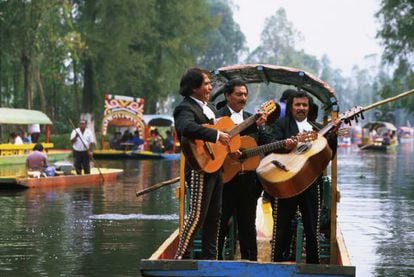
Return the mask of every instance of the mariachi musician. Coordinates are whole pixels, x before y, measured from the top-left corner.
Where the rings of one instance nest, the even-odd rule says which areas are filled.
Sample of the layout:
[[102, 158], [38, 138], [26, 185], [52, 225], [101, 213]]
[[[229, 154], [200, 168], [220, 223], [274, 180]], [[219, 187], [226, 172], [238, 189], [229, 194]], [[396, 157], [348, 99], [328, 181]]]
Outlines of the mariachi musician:
[[[237, 223], [237, 230], [241, 255], [241, 259], [257, 261], [256, 220], [256, 211], [257, 201], [263, 189], [258, 179], [255, 171], [245, 171], [235, 175], [232, 179], [223, 185], [223, 196], [222, 213], [219, 237], [219, 259], [223, 259], [222, 255], [224, 244], [225, 236], [228, 230], [228, 224], [231, 217], [234, 216]], [[253, 114], [244, 111], [248, 96], [248, 89], [245, 82], [240, 79], [232, 79], [225, 84], [224, 88], [225, 104], [218, 112], [219, 116], [229, 116], [236, 125], [241, 123]], [[250, 127], [241, 132], [242, 136], [247, 135], [251, 136], [258, 142], [260, 133], [263, 133], [259, 127], [266, 122], [267, 114], [259, 112], [260, 116], [256, 121], [256, 124], [252, 124]], [[229, 158], [238, 159], [237, 153], [230, 153]]]
[[[319, 263], [319, 246], [318, 239], [321, 203], [320, 195], [321, 178], [319, 178], [313, 183], [307, 189], [295, 196], [281, 199], [275, 198], [272, 204], [272, 212], [274, 221], [271, 254], [272, 261], [277, 262], [290, 260], [290, 247], [292, 234], [291, 223], [296, 213], [298, 206], [302, 217], [305, 232], [306, 242], [306, 262], [315, 264]], [[286, 117], [278, 120], [275, 123], [270, 137], [266, 138], [266, 143], [281, 140], [288, 139], [284, 151], [286, 153], [295, 148], [297, 143], [289, 138], [303, 132], [310, 131], [321, 126], [310, 120], [310, 107], [314, 107], [313, 99], [304, 91], [299, 90], [290, 95], [287, 102], [287, 112]], [[336, 151], [336, 132], [340, 125], [341, 121], [337, 119], [334, 123], [334, 127], [328, 135], [329, 136], [328, 143], [332, 150], [332, 159]], [[312, 116], [314, 121], [317, 118]]]
[[[185, 175], [187, 186], [190, 193], [190, 208], [189, 215], [186, 219], [182, 230], [181, 231], [179, 243], [175, 258], [178, 259], [188, 258], [190, 246], [197, 230], [201, 228], [202, 234], [202, 249], [201, 258], [210, 260], [217, 259], [217, 241], [220, 217], [221, 213], [222, 191], [222, 178], [220, 170], [210, 173], [195, 170], [186, 162]], [[180, 84], [180, 94], [184, 97], [180, 104], [174, 109], [174, 120], [177, 133], [180, 138], [185, 137], [192, 140], [196, 139], [214, 143], [221, 143], [227, 145], [230, 141], [230, 135], [221, 131], [205, 127], [201, 124], [213, 124], [216, 118], [216, 108], [208, 102], [212, 88], [209, 76], [209, 72], [198, 68], [190, 68], [182, 77]]]

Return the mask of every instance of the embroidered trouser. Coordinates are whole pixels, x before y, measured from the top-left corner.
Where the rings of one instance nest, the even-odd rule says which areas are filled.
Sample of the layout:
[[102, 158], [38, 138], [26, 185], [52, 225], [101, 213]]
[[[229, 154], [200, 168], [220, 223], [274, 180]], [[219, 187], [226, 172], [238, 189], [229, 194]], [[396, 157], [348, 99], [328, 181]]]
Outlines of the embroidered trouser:
[[318, 239], [320, 214], [320, 201], [319, 182], [314, 182], [307, 190], [296, 196], [285, 199], [275, 199], [273, 202], [272, 211], [274, 222], [272, 244], [272, 261], [285, 261], [289, 258], [289, 253], [286, 253], [289, 249], [291, 234], [291, 222], [295, 215], [298, 205], [302, 218], [306, 240], [306, 263], [319, 263], [319, 243]]
[[180, 235], [179, 245], [175, 257], [177, 259], [181, 259], [187, 255], [191, 245], [190, 245], [198, 228], [201, 228], [202, 234], [202, 259], [217, 259], [217, 254], [218, 232], [220, 222], [222, 195], [222, 189], [221, 172], [209, 173], [198, 173], [193, 170], [186, 170], [186, 177], [187, 187], [190, 193], [189, 214], [185, 220], [183, 228]]

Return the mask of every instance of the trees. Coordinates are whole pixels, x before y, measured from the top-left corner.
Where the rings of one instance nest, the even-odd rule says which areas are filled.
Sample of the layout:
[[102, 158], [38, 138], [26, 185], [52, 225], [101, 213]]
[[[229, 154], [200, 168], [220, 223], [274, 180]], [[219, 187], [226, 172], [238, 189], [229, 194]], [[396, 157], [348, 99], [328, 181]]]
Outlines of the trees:
[[[414, 87], [414, 73], [413, 69], [414, 63], [414, 30], [412, 26], [414, 25], [414, 2], [409, 0], [396, 1], [392, 0], [382, 0], [380, 9], [376, 14], [381, 23], [381, 27], [376, 36], [381, 39], [385, 48], [383, 56], [386, 63], [397, 65], [393, 74], [392, 81], [382, 77], [382, 82], [383, 88], [381, 92], [384, 98], [393, 95], [397, 92], [401, 92]], [[414, 112], [414, 101], [413, 97], [409, 97], [402, 103], [393, 103], [394, 107], [400, 105], [409, 111]]]

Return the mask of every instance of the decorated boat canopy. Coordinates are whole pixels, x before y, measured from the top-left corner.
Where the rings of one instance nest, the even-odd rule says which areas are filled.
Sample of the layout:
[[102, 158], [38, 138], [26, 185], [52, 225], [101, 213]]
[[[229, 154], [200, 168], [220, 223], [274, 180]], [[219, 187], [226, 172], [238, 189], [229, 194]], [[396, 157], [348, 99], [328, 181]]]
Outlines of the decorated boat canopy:
[[52, 122], [48, 116], [41, 111], [24, 109], [4, 108], [0, 108], [0, 124], [17, 124], [22, 125], [39, 124], [52, 125]]
[[371, 122], [364, 125], [363, 126], [362, 128], [364, 129], [368, 129], [370, 131], [375, 130], [379, 130], [379, 129], [383, 130], [392, 131], [396, 131], [397, 129], [393, 124], [389, 122], [377, 121], [375, 122]]
[[219, 68], [213, 71], [211, 78], [213, 87], [212, 94], [212, 100], [214, 101], [219, 95], [223, 93], [223, 89], [228, 80], [239, 78], [248, 83], [276, 83], [295, 86], [308, 92], [319, 100], [324, 104], [323, 109], [327, 112], [334, 111], [338, 111], [337, 98], [332, 88], [325, 82], [305, 71], [293, 68], [266, 64], [245, 64], [241, 65], [236, 65]]
[[147, 126], [156, 126], [167, 127], [174, 126], [174, 119], [171, 115], [151, 114], [145, 114], [144, 117], [144, 121]]
[[105, 97], [105, 106], [104, 117], [102, 123], [102, 135], [106, 135], [108, 126], [112, 125], [115, 126], [130, 127], [134, 127], [139, 133], [141, 137], [144, 133], [145, 128], [145, 124], [143, 116], [144, 110], [144, 99], [126, 96], [106, 94]]

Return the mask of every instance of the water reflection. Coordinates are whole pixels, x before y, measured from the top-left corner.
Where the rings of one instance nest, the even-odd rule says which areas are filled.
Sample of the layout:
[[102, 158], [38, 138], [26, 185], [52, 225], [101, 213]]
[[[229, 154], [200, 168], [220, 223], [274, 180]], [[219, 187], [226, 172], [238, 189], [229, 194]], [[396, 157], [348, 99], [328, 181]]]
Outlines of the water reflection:
[[150, 255], [178, 224], [178, 206], [175, 200], [175, 186], [166, 187], [137, 198], [135, 192], [163, 180], [175, 177], [178, 173], [177, 161], [103, 161], [101, 166], [125, 169], [125, 173], [121, 175], [117, 183], [100, 186], [84, 186], [73, 188], [50, 188], [43, 190], [32, 189], [13, 192], [0, 192], [0, 207], [4, 224], [0, 225], [0, 274], [4, 276], [40, 275], [55, 276], [115, 276], [138, 275], [138, 259]]
[[414, 209], [413, 181], [414, 177], [412, 170], [414, 165], [413, 156], [413, 143], [401, 144], [394, 153], [361, 151], [357, 149], [339, 150], [339, 184], [341, 191], [341, 202], [339, 206], [339, 219], [351, 257], [352, 262], [357, 266], [357, 276], [410, 276], [414, 265], [413, 251], [414, 247], [414, 223], [412, 216]]

